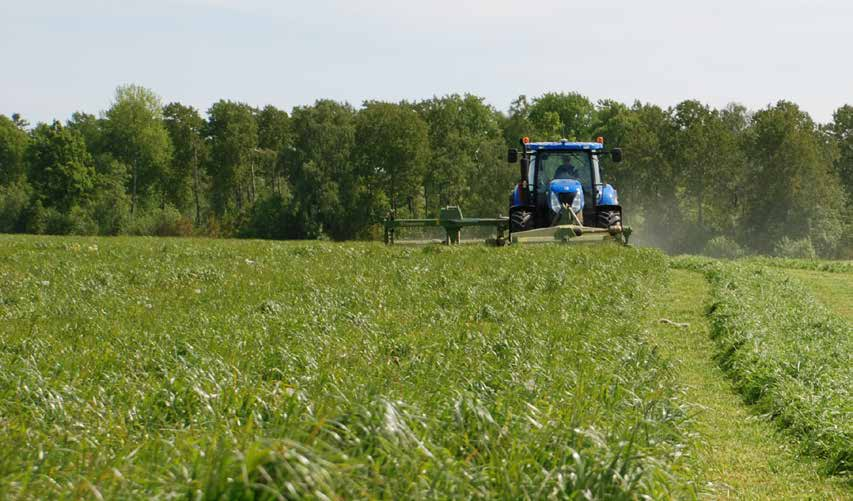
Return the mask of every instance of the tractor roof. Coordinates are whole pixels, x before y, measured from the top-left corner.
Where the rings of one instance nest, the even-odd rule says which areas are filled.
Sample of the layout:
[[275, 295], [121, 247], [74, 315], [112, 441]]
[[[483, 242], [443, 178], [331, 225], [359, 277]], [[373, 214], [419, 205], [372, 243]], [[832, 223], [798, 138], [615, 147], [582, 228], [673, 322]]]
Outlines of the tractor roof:
[[596, 142], [577, 142], [561, 141], [559, 142], [545, 142], [529, 143], [525, 146], [529, 151], [550, 150], [599, 150], [603, 148], [603, 144]]

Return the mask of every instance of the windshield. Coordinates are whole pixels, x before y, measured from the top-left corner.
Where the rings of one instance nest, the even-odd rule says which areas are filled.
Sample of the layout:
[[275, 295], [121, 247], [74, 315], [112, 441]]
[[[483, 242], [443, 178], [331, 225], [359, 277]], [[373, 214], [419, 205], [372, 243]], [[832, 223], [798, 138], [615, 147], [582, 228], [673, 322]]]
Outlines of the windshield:
[[539, 153], [537, 158], [539, 173], [539, 183], [540, 189], [545, 189], [552, 179], [576, 179], [581, 183], [585, 191], [589, 191], [592, 187], [591, 168], [591, 157], [589, 153], [584, 151], [556, 151], [550, 152], [544, 151]]

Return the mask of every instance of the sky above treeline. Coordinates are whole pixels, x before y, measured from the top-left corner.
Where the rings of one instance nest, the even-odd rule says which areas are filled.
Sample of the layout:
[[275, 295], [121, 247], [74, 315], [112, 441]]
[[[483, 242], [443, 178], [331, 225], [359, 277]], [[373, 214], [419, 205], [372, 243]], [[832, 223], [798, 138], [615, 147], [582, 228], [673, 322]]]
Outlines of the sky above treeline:
[[428, 1], [378, 0], [141, 0], [0, 0], [0, 114], [20, 113], [31, 122], [65, 119], [78, 110], [97, 114], [109, 107], [116, 85], [134, 83], [153, 89], [167, 102], [178, 101], [206, 110], [215, 100], [228, 99], [259, 106], [270, 104], [287, 110], [325, 97], [358, 105], [365, 100], [416, 100], [444, 94], [469, 92], [481, 96], [498, 109], [505, 110], [518, 95], [536, 96], [546, 92], [578, 91], [594, 100], [608, 98], [630, 103], [637, 99], [666, 107], [690, 98], [718, 107], [734, 101], [756, 110], [783, 98], [797, 103], [818, 122], [829, 122], [836, 107], [853, 103], [853, 65], [849, 64], [853, 40], [853, 2], [816, 0], [717, 0], [712, 2], [611, 0], [606, 2], [543, 0], [436, 0]]

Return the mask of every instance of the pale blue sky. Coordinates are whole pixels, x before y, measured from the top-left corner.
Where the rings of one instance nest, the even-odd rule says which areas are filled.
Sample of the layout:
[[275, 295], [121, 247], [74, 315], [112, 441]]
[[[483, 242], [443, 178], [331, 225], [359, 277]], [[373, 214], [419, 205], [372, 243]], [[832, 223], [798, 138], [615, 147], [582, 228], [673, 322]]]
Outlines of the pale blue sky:
[[364, 99], [411, 100], [455, 92], [471, 92], [485, 97], [489, 103], [504, 111], [518, 94], [535, 96], [547, 91], [578, 91], [594, 99], [612, 98], [627, 102], [639, 99], [667, 106], [692, 97], [719, 107], [735, 100], [755, 109], [784, 98], [798, 103], [818, 121], [829, 121], [834, 108], [853, 101], [853, 2], [811, 0], [672, 1], [442, 0], [407, 2], [387, 0], [338, 1], [198, 0], [103, 1], [95, 0], [0, 0], [0, 114], [19, 112], [32, 122], [68, 118], [75, 109], [97, 114], [108, 107], [116, 85], [133, 82], [153, 89], [166, 101], [180, 101], [204, 110], [220, 98], [243, 101], [256, 106], [271, 104], [286, 109], [325, 97], [360, 104]]

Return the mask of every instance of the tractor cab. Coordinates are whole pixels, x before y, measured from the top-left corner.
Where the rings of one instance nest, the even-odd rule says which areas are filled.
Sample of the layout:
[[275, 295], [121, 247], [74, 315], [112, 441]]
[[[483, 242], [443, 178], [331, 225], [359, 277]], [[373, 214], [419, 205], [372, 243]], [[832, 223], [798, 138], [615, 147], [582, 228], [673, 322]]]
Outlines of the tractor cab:
[[621, 227], [622, 215], [615, 188], [603, 182], [599, 160], [602, 155], [610, 155], [614, 162], [621, 162], [621, 150], [605, 151], [602, 138], [595, 142], [572, 142], [566, 141], [532, 143], [523, 138], [521, 152], [512, 148], [507, 156], [510, 162], [520, 162], [520, 180], [510, 197], [510, 232], [518, 232], [567, 224], [582, 227], [612, 228]]

